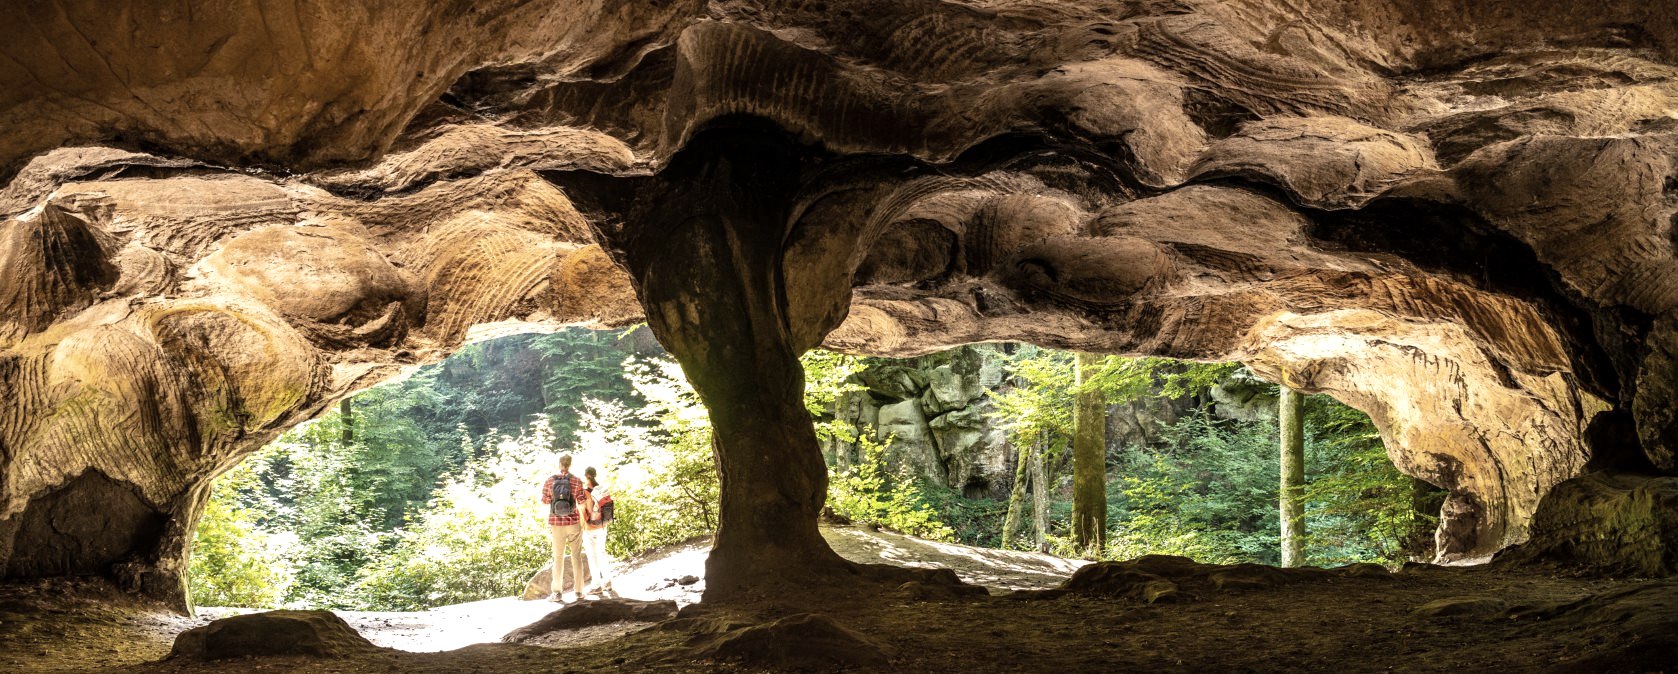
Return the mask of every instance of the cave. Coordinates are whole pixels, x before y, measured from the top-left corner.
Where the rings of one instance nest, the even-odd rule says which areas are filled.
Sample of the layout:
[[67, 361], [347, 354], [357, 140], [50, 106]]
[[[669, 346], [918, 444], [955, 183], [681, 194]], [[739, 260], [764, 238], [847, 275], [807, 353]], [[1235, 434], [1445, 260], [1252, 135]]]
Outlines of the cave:
[[[101, 576], [116, 589], [109, 602], [144, 601], [187, 612], [183, 557], [212, 479], [270, 440], [354, 393], [446, 356], [482, 330], [646, 324], [687, 373], [712, 416], [722, 521], [708, 560], [706, 604], [760, 606], [792, 597], [841, 599], [906, 585], [961, 596], [946, 574], [843, 560], [817, 531], [827, 476], [801, 396], [800, 354], [815, 348], [904, 357], [977, 342], [1021, 342], [1094, 353], [1235, 361], [1300, 391], [1329, 394], [1371, 416], [1401, 471], [1443, 488], [1436, 563], [1661, 578], [1678, 570], [1678, 232], [1678, 12], [1663, 2], [1530, 0], [830, 1], [444, 1], [152, 3], [115, 10], [95, 0], [0, 7], [10, 33], [0, 67], [0, 567], [7, 582]], [[823, 615], [774, 609], [717, 648], [773, 663], [777, 634], [843, 653], [859, 634]], [[1670, 636], [1628, 645], [1627, 658], [1670, 651]], [[881, 667], [893, 657], [877, 650], [852, 666]], [[1625, 625], [1671, 615], [1645, 605]]]

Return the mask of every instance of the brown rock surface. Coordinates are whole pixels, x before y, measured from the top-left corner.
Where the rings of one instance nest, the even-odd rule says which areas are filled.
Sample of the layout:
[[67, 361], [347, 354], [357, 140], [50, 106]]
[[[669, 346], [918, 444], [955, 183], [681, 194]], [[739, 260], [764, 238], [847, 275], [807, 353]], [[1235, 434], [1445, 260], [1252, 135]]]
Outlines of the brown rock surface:
[[508, 643], [525, 643], [556, 631], [585, 627], [621, 621], [652, 623], [661, 621], [675, 616], [677, 609], [676, 602], [670, 600], [644, 601], [616, 598], [609, 598], [576, 603], [557, 610], [529, 625], [516, 629], [503, 637], [502, 641]]
[[308, 656], [318, 658], [345, 658], [372, 653], [380, 650], [359, 634], [343, 620], [329, 611], [302, 611], [280, 610], [224, 618], [183, 632], [177, 637], [170, 658], [217, 660], [271, 656]]
[[[1301, 390], [1329, 393], [1373, 415], [1398, 467], [1450, 490], [1439, 534], [1443, 560], [1477, 560], [1524, 539], [1550, 490], [1595, 465], [1674, 471], [1673, 313], [1678, 304], [1673, 228], [1678, 206], [1678, 14], [1659, 3], [1544, 0], [1274, 0], [926, 2], [555, 2], [151, 3], [117, 12], [97, 0], [6, 4], [0, 17], [12, 30], [0, 66], [0, 434], [0, 565], [9, 577], [103, 571], [182, 606], [181, 555], [211, 475], [345, 395], [449, 352], [481, 326], [624, 325], [645, 319], [685, 366], [716, 416], [725, 500], [712, 588], [733, 589], [765, 567], [865, 576], [827, 552], [813, 526], [824, 485], [791, 359], [812, 346], [903, 356], [974, 341], [1019, 340], [1096, 352], [1240, 360]], [[121, 522], [69, 539], [49, 532], [68, 502], [120, 502]]]

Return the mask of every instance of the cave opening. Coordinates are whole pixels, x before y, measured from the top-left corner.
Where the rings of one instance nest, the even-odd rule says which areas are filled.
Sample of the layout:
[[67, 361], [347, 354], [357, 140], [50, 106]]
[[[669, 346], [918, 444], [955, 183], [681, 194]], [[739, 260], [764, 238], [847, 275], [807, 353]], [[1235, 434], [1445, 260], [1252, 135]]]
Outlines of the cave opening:
[[[479, 327], [647, 326], [691, 385], [694, 474], [717, 477], [687, 521], [716, 522], [693, 583], [707, 599], [652, 629], [565, 654], [577, 670], [719, 668], [913, 670], [1113, 670], [1667, 669], [1678, 643], [1671, 576], [1678, 571], [1678, 124], [1678, 23], [1663, 2], [1534, 0], [952, 0], [694, 1], [369, 0], [358, 3], [135, 3], [116, 13], [97, 0], [0, 5], [11, 44], [0, 64], [0, 551], [0, 670], [52, 658], [53, 611], [128, 607], [190, 615], [187, 562], [197, 524], [215, 521], [213, 477], [351, 394], [454, 353]], [[916, 358], [997, 342], [1243, 365], [1278, 388], [1275, 423], [1188, 414], [1114, 456], [1105, 442], [1020, 435], [989, 476], [945, 450], [981, 433], [934, 390], [838, 392], [817, 375], [849, 366], [819, 351]], [[427, 513], [435, 505], [491, 513], [472, 490], [499, 483], [485, 456], [551, 449], [556, 419], [455, 420], [473, 439], [418, 456], [371, 396], [290, 436], [293, 449], [259, 459], [361, 530], [294, 537], [324, 551], [303, 567], [321, 603], [374, 591], [443, 602], [448, 586], [521, 582], [436, 572], [429, 553], [494, 529]], [[1364, 464], [1412, 476], [1409, 510], [1438, 513], [1430, 565], [1286, 568], [1364, 555], [1302, 540], [1334, 528], [1310, 499], [1322, 428], [1345, 428]], [[181, 631], [175, 667], [214, 670], [225, 655], [312, 659], [301, 669], [529, 669], [527, 643], [428, 655], [372, 650], [328, 613], [278, 611]], [[1198, 501], [1277, 481], [1279, 552], [1151, 503]], [[1205, 456], [1253, 456], [1275, 425], [1278, 475], [1208, 471]], [[1067, 566], [1064, 538], [1084, 558], [1157, 550], [1282, 564], [1208, 564], [1168, 554]], [[559, 608], [553, 621], [605, 619], [602, 605], [648, 617], [670, 606], [597, 601]], [[335, 573], [331, 562], [402, 545], [376, 575]], [[70, 669], [163, 658], [154, 639], [146, 653], [64, 660]], [[1094, 399], [1071, 406], [1074, 429], [1113, 414]], [[930, 539], [993, 530], [1004, 550]], [[1073, 355], [1071, 372], [1103, 380], [1110, 360]], [[875, 518], [920, 537], [822, 523]], [[1092, 514], [1103, 501], [1122, 510], [1111, 529]], [[1314, 395], [1327, 395], [1369, 417], [1343, 416]], [[491, 545], [458, 545], [485, 558], [512, 555]], [[911, 453], [915, 433], [929, 438], [931, 459]]]
[[[445, 650], [496, 638], [546, 614], [548, 546], [536, 489], [561, 452], [575, 456], [575, 472], [596, 466], [621, 506], [606, 546], [612, 560], [633, 570], [630, 582], [585, 597], [696, 603], [705, 586], [703, 562], [717, 524], [718, 497], [707, 413], [677, 366], [642, 327], [621, 331], [569, 330], [508, 335], [470, 343], [449, 358], [358, 394], [284, 434], [217, 480], [196, 529], [189, 572], [192, 601], [206, 617], [225, 617], [264, 608], [335, 609], [376, 643], [412, 650]], [[1034, 572], [985, 555], [996, 548], [1047, 553], [1038, 562], [1069, 565], [1171, 553], [1206, 563], [1281, 564], [1277, 509], [1278, 387], [1239, 364], [1092, 356], [1080, 377], [1076, 353], [1015, 343], [969, 345], [913, 358], [856, 357], [816, 349], [801, 358], [808, 408], [829, 474], [823, 534], [853, 561], [952, 567], [965, 577]], [[1438, 491], [1396, 471], [1370, 418], [1322, 394], [1307, 398], [1307, 565], [1326, 566], [1373, 562], [1391, 566], [1430, 558]], [[1090, 396], [1097, 397], [1105, 546], [1075, 545], [1075, 437], [1082, 433], [1073, 408]], [[916, 556], [917, 546], [939, 545], [980, 555], [978, 562]], [[408, 630], [390, 629], [377, 615], [407, 615]]]

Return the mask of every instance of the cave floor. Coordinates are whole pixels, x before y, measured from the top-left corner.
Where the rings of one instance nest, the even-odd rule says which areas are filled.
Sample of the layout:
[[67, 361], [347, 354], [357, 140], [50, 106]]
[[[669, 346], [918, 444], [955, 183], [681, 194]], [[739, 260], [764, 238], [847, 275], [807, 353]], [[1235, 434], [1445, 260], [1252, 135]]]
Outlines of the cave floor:
[[[928, 672], [1085, 671], [1639, 671], [1678, 670], [1678, 581], [1605, 580], [1532, 570], [1414, 567], [1390, 576], [1309, 578], [1278, 587], [1217, 591], [1170, 603], [1070, 595], [1027, 600], [995, 588], [992, 596], [919, 600], [890, 588], [849, 595], [803, 595], [726, 608], [697, 607], [710, 623], [759, 624], [798, 613], [820, 613], [882, 646], [891, 658], [889, 666], [850, 668], [854, 671]], [[693, 644], [705, 638], [691, 626], [606, 625], [622, 637], [600, 639], [601, 630], [553, 634], [540, 645], [481, 644], [444, 652], [425, 653], [390, 650], [332, 659], [262, 658], [229, 662], [152, 662], [166, 654], [173, 634], [205, 620], [166, 616], [102, 595], [62, 586], [21, 599], [13, 587], [0, 606], [0, 671], [63, 671], [204, 672], [228, 670], [338, 672], [782, 671], [787, 664], [751, 666], [695, 658]], [[1022, 556], [998, 565], [992, 586], [1040, 587], [1056, 572], [1074, 567]], [[869, 553], [904, 563], [923, 550], [914, 541], [858, 534], [835, 547], [853, 557]], [[939, 552], [969, 559], [962, 575], [972, 578], [992, 565], [983, 554], [948, 548]], [[1429, 614], [1415, 610], [1434, 601], [1471, 597]]]

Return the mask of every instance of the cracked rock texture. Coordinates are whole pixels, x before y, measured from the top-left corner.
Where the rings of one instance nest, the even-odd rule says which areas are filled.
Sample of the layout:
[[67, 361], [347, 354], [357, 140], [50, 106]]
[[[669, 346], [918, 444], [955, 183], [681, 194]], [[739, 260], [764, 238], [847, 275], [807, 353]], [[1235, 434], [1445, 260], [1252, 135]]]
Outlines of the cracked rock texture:
[[[0, 566], [8, 577], [109, 572], [148, 594], [181, 602], [182, 552], [212, 475], [342, 396], [439, 357], [479, 333], [572, 324], [620, 326], [651, 318], [662, 339], [693, 337], [677, 355], [700, 365], [719, 276], [694, 275], [680, 298], [647, 299], [648, 285], [736, 252], [770, 290], [743, 294], [794, 351], [816, 345], [882, 355], [915, 355], [970, 342], [1013, 340], [1110, 353], [1239, 360], [1298, 389], [1329, 393], [1372, 414], [1399, 468], [1449, 490], [1439, 534], [1443, 560], [1477, 560], [1528, 538], [1534, 515], [1555, 485], [1596, 469], [1678, 472], [1675, 222], [1678, 201], [1678, 12], [1664, 2], [1533, 0], [789, 0], [774, 2], [618, 0], [145, 3], [116, 11], [96, 0], [7, 3], [0, 17], [12, 29], [0, 53]], [[733, 239], [682, 234], [724, 221]], [[735, 228], [743, 213], [775, 227]]]

